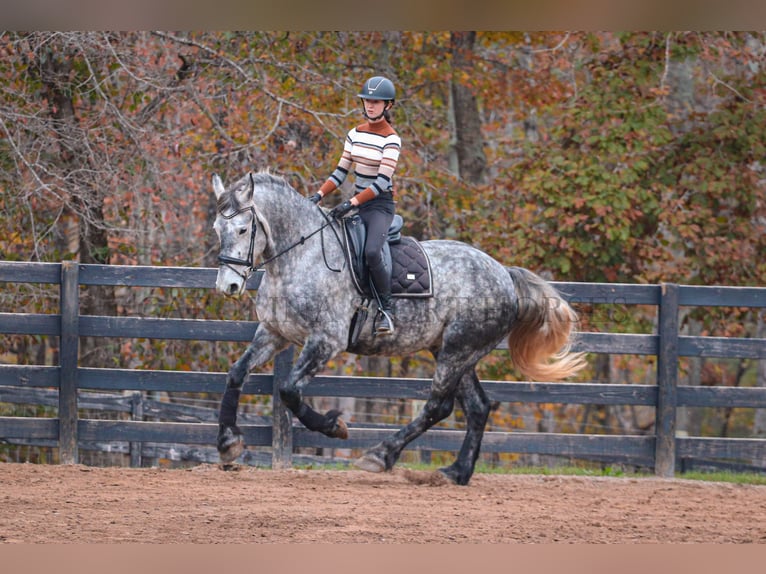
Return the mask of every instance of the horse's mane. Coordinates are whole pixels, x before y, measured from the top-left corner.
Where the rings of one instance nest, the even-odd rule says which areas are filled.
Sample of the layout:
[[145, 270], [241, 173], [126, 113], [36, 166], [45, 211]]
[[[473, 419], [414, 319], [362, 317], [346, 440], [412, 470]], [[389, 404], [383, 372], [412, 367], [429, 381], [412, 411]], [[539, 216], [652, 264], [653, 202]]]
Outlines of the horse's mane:
[[275, 187], [283, 187], [295, 192], [284, 177], [272, 173], [267, 169], [256, 172], [252, 172], [245, 175], [244, 177], [252, 176], [256, 185], [267, 185]]
[[284, 196], [280, 199], [285, 200], [302, 197], [287, 181], [284, 177], [270, 173], [267, 169], [255, 172], [249, 172], [244, 175], [224, 193], [218, 198], [217, 207], [219, 213], [227, 213], [238, 211], [243, 207], [240, 197], [239, 192], [244, 185], [249, 188], [251, 176], [255, 188], [262, 187], [267, 187], [281, 191], [284, 190]]

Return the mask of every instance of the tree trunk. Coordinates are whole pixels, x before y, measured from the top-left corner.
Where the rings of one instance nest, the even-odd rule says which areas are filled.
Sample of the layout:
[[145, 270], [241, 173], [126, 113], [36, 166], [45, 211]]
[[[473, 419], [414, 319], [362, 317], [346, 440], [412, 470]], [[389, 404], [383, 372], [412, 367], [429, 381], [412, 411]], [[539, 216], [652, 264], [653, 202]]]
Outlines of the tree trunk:
[[459, 177], [471, 183], [484, 183], [486, 176], [486, 160], [482, 130], [482, 124], [475, 95], [467, 81], [471, 74], [473, 65], [473, 52], [476, 36], [476, 32], [450, 32], [450, 46], [452, 58], [451, 103], [454, 128], [453, 149], [456, 157], [457, 171]]
[[[109, 248], [104, 213], [104, 193], [97, 178], [101, 168], [88, 143], [88, 135], [79, 122], [76, 113], [74, 96], [76, 89], [72, 84], [73, 64], [77, 55], [52, 47], [37, 52], [37, 66], [53, 120], [52, 124], [59, 148], [61, 168], [70, 181], [69, 191], [78, 226], [78, 253], [80, 262], [86, 264], [109, 264]], [[81, 298], [81, 313], [89, 315], [105, 315], [112, 316], [116, 314], [116, 304], [113, 286], [90, 286]], [[116, 343], [99, 347], [97, 340], [82, 338], [80, 352], [83, 366], [101, 366], [112, 363], [115, 355], [112, 348]]]

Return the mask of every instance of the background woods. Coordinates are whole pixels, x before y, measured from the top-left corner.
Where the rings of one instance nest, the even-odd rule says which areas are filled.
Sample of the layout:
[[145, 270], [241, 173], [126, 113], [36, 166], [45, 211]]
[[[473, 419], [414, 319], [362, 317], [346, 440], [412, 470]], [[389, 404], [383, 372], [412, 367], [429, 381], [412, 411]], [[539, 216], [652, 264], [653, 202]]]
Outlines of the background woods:
[[[766, 138], [766, 36], [754, 33], [673, 32], [613, 33], [386, 32], [300, 33], [41, 32], [0, 34], [0, 258], [8, 260], [156, 265], [214, 266], [217, 245], [210, 226], [215, 208], [208, 181], [214, 171], [227, 180], [255, 168], [283, 174], [304, 195], [312, 194], [335, 166], [346, 130], [361, 118], [356, 93], [366, 77], [383, 73], [395, 82], [398, 92], [393, 118], [405, 145], [396, 180], [398, 205], [411, 235], [421, 238], [453, 238], [473, 243], [507, 264], [525, 266], [558, 280], [639, 283], [669, 281], [688, 284], [766, 285], [766, 193], [764, 189]], [[84, 294], [82, 313], [251, 319], [249, 302], [232, 302], [201, 289], [194, 297], [171, 290], [91, 286]], [[139, 340], [106, 343], [97, 339], [82, 342], [83, 365], [225, 371], [241, 345]], [[600, 433], [616, 427], [644, 432], [648, 424], [637, 407], [508, 407], [495, 411], [491, 424], [550, 430], [574, 427]], [[681, 324], [691, 333], [763, 337], [764, 317], [753, 310], [684, 308]], [[766, 384], [756, 361], [693, 360], [687, 361], [686, 383], [730, 386]], [[761, 413], [712, 410], [692, 413], [684, 424], [715, 435], [766, 433]], [[617, 356], [595, 359], [586, 380], [646, 383], [654, 371], [641, 357]], [[656, 317], [624, 310], [617, 302], [595, 315], [583, 301], [583, 329], [654, 329]], [[5, 362], [50, 364], [56, 352], [55, 341], [10, 336], [0, 339], [0, 355]], [[1, 285], [2, 309], [45, 311], [56, 307], [57, 293], [44, 287]], [[333, 368], [359, 372], [428, 373], [428, 359], [420, 357], [389, 361], [344, 357]], [[356, 401], [356, 417], [409, 416], [404, 405]], [[500, 352], [484, 364], [485, 376], [508, 379], [516, 376]]]

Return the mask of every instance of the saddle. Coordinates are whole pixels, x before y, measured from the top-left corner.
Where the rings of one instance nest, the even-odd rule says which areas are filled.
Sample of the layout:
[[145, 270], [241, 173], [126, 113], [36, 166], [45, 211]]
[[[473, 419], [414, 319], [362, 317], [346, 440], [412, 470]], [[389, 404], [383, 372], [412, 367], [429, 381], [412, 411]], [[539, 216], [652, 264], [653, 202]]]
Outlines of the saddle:
[[[383, 260], [386, 267], [391, 273], [392, 297], [407, 298], [427, 298], [433, 296], [432, 275], [429, 259], [418, 241], [410, 237], [402, 236], [403, 218], [396, 214], [388, 231], [388, 238], [383, 248]], [[364, 259], [364, 249], [367, 233], [364, 223], [359, 215], [354, 215], [343, 219], [343, 236], [354, 284], [359, 293], [369, 299], [374, 299], [369, 272]]]

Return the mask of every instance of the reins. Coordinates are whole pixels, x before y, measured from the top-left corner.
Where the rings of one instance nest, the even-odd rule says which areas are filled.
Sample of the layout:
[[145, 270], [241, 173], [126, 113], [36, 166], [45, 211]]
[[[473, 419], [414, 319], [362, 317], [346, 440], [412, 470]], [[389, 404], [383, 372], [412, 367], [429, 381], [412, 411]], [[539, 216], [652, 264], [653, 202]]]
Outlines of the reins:
[[[307, 235], [299, 237], [300, 239], [257, 265], [254, 265], [253, 258], [254, 247], [256, 232], [257, 231], [255, 209], [251, 206], [241, 209], [227, 216], [222, 214], [220, 215], [226, 219], [230, 219], [237, 215], [246, 211], [250, 211], [253, 217], [250, 241], [247, 259], [241, 259], [219, 254], [218, 259], [219, 263], [225, 265], [240, 276], [246, 280], [251, 273], [257, 271], [293, 249], [304, 244], [309, 239], [318, 233], [322, 233], [322, 247], [323, 259], [327, 269], [333, 272], [340, 273], [345, 265], [345, 254], [341, 240], [332, 224], [333, 220], [329, 218], [325, 212], [320, 209], [321, 212], [326, 221], [318, 228]], [[338, 242], [344, 255], [344, 266], [340, 269], [335, 269], [331, 267], [327, 260], [326, 250], [324, 246], [323, 231], [329, 225]], [[246, 267], [245, 273], [241, 273], [230, 265], [238, 265]]]
[[[281, 256], [295, 248], [304, 244], [306, 240], [307, 240], [318, 233], [322, 233], [325, 228], [330, 226], [339, 242], [340, 241], [334, 228], [331, 226], [332, 220], [328, 218], [326, 214], [321, 212], [327, 221], [317, 229], [305, 236], [301, 236], [299, 240], [274, 255], [263, 261], [255, 267], [251, 266], [252, 271], [256, 271], [275, 260]], [[343, 269], [334, 269], [328, 265], [326, 254], [324, 247], [324, 241], [322, 241], [322, 249], [324, 262], [328, 270], [339, 273]], [[249, 258], [252, 262], [252, 247]]]

